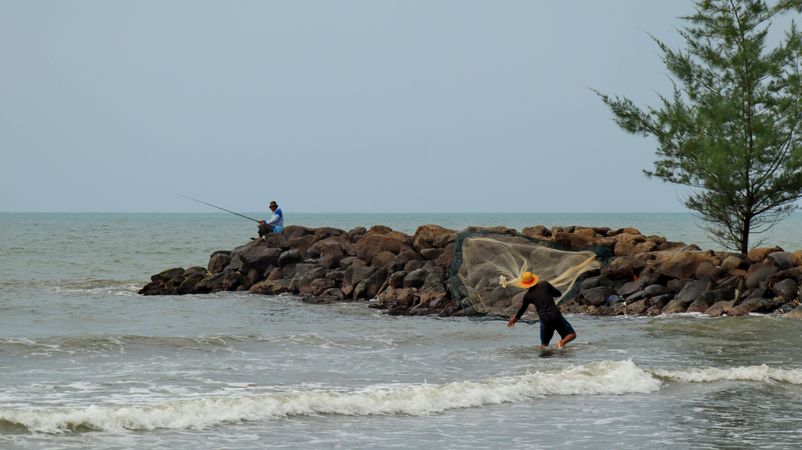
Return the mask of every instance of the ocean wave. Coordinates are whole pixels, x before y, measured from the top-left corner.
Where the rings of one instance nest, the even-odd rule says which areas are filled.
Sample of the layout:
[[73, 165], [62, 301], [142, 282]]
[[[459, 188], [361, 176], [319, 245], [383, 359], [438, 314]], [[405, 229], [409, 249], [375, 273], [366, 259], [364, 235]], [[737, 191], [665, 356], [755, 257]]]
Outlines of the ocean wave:
[[56, 292], [63, 293], [72, 293], [102, 295], [116, 295], [131, 296], [136, 295], [138, 291], [146, 283], [141, 281], [125, 280], [87, 279], [80, 281], [64, 281], [54, 283], [50, 288]]
[[123, 406], [93, 406], [78, 408], [0, 409], [0, 428], [48, 433], [169, 429], [203, 429], [229, 423], [276, 420], [296, 416], [335, 415], [356, 416], [387, 415], [404, 415], [421, 416], [440, 413], [449, 410], [523, 401], [553, 395], [618, 395], [653, 392], [660, 388], [662, 382], [630, 361], [606, 361], [554, 371], [534, 372], [521, 375], [500, 377], [481, 381], [462, 381], [443, 384], [378, 385], [352, 391], [341, 391], [330, 389], [309, 390], [233, 397], [210, 397], [195, 399], [166, 401], [154, 404]]
[[650, 371], [656, 376], [668, 380], [684, 382], [692, 382], [743, 381], [770, 382], [780, 382], [798, 385], [802, 383], [802, 369], [791, 369], [773, 368], [764, 364], [762, 365], [733, 367], [729, 368], [698, 368], [674, 370], [654, 370]]
[[157, 347], [171, 349], [216, 351], [222, 349], [229, 349], [234, 343], [250, 340], [260, 340], [260, 336], [219, 336], [215, 335], [190, 337], [172, 336], [149, 336], [127, 335], [109, 336], [53, 337], [36, 339], [22, 338], [0, 338], [0, 350], [15, 354], [28, 354], [48, 356], [59, 353], [66, 354], [97, 353], [123, 353], [136, 347]]

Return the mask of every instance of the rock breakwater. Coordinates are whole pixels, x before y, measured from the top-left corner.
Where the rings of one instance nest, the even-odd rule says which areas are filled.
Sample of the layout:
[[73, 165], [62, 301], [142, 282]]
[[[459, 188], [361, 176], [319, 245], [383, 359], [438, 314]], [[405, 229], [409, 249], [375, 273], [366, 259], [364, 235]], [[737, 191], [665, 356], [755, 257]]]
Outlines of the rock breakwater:
[[[467, 294], [459, 285], [454, 264], [459, 232], [434, 225], [421, 225], [412, 236], [378, 225], [368, 229], [358, 227], [348, 231], [332, 228], [313, 228], [290, 226], [264, 240], [255, 240], [231, 250], [215, 251], [205, 267], [173, 268], [152, 276], [151, 281], [138, 292], [145, 295], [172, 295], [197, 294], [221, 291], [247, 291], [257, 294], [293, 294], [310, 303], [327, 303], [341, 301], [369, 301], [371, 306], [398, 315], [474, 315], [465, 298]], [[526, 237], [559, 249], [575, 251], [604, 247], [611, 256], [603, 268], [585, 274], [575, 294], [560, 303], [565, 312], [601, 315], [652, 315], [699, 311], [714, 316], [756, 313], [788, 313], [789, 317], [802, 316], [799, 300], [802, 289], [802, 251], [787, 252], [777, 247], [752, 249], [748, 255], [702, 250], [693, 245], [670, 241], [660, 236], [644, 236], [637, 229], [576, 226], [546, 228], [540, 225], [519, 230], [504, 227], [470, 228], [464, 231]], [[513, 304], [508, 312], [512, 313], [518, 306]]]

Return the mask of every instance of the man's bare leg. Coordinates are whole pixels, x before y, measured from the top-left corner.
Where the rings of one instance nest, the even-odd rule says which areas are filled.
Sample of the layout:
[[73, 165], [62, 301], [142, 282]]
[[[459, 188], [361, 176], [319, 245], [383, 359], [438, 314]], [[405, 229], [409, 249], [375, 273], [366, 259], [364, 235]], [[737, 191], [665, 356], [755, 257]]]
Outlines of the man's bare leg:
[[558, 341], [556, 345], [557, 348], [564, 348], [569, 342], [573, 341], [576, 337], [576, 333], [570, 333]]

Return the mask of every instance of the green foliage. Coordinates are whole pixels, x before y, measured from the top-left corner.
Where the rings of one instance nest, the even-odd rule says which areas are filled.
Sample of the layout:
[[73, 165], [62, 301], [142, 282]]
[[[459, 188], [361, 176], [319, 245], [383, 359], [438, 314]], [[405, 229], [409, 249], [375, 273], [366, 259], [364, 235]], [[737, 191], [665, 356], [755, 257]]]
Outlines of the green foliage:
[[779, 44], [775, 48], [767, 49], [766, 38], [773, 19], [784, 13], [802, 11], [802, 0], [788, 0], [771, 5], [759, 0], [700, 0], [695, 3], [696, 14], [683, 18], [687, 25], [679, 31], [687, 46], [684, 50], [674, 50], [652, 36], [662, 52], [662, 60], [671, 74], [674, 87], [671, 96], [660, 96], [659, 106], [640, 109], [633, 101], [596, 92], [611, 109], [616, 123], [626, 131], [656, 138], [658, 146], [653, 170], [643, 171], [648, 176], [691, 187], [693, 191], [685, 201], [686, 207], [699, 213], [706, 223], [712, 238], [726, 247], [744, 253], [748, 252], [750, 234], [764, 232], [795, 209], [795, 203], [802, 194], [802, 36], [793, 21]]

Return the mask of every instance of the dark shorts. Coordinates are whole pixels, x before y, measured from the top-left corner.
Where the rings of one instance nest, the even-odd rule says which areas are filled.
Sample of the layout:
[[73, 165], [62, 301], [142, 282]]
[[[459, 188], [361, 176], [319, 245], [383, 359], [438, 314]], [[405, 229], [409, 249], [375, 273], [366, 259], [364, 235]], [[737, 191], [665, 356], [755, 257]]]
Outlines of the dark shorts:
[[258, 233], [260, 237], [266, 236], [273, 232], [274, 228], [275, 227], [271, 224], [264, 223], [260, 223], [258, 227]]
[[562, 315], [558, 317], [539, 321], [541, 325], [540, 330], [541, 345], [547, 346], [551, 340], [555, 330], [563, 338], [569, 334], [575, 333], [575, 331], [571, 325]]

